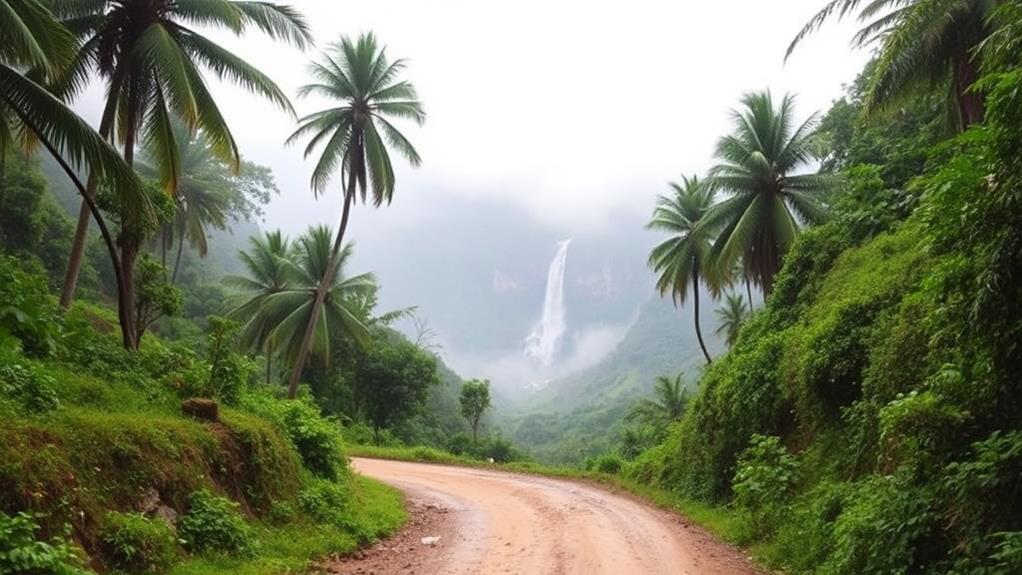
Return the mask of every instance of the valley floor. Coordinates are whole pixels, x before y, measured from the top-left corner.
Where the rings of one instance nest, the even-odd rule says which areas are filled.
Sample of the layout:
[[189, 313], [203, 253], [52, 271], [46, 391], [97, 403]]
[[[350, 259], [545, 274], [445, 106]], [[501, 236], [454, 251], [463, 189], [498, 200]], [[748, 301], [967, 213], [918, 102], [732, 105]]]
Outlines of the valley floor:
[[[667, 574], [751, 574], [759, 572], [740, 553], [672, 513], [657, 509], [631, 498], [579, 482], [488, 470], [407, 462], [355, 459], [352, 466], [359, 472], [400, 489], [408, 496], [413, 519], [409, 528], [402, 534], [378, 544], [366, 554], [329, 566], [336, 573], [449, 573], [453, 574], [506, 573]], [[435, 545], [423, 544], [422, 537], [441, 537]]]

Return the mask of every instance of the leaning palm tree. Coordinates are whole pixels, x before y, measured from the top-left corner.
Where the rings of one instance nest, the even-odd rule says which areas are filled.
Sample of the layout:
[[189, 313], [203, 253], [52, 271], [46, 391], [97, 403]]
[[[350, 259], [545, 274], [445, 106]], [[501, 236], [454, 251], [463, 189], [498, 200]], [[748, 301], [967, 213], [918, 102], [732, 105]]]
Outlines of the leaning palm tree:
[[731, 293], [726, 295], [724, 304], [715, 310], [719, 322], [715, 333], [719, 336], [723, 335], [729, 348], [732, 347], [737, 340], [738, 334], [741, 327], [748, 316], [750, 311], [741, 295]]
[[857, 47], [878, 45], [877, 64], [871, 75], [865, 98], [866, 112], [882, 107], [922, 86], [947, 85], [957, 111], [960, 129], [981, 122], [984, 114], [984, 98], [982, 92], [973, 86], [979, 77], [979, 65], [974, 55], [976, 49], [991, 32], [991, 16], [998, 3], [993, 0], [873, 0], [860, 8], [861, 0], [830, 0], [801, 30], [788, 48], [787, 56], [791, 55], [798, 43], [832, 17], [842, 18], [858, 11], [858, 18], [864, 25], [852, 39]]
[[[338, 337], [348, 338], [363, 346], [370, 342], [369, 333], [363, 320], [361, 303], [368, 294], [375, 293], [377, 288], [374, 276], [370, 273], [346, 278], [344, 269], [354, 250], [350, 242], [342, 249], [336, 262], [331, 247], [331, 230], [324, 225], [312, 228], [299, 240], [291, 258], [283, 261], [286, 284], [280, 291], [267, 295], [259, 308], [258, 313], [268, 326], [272, 326], [267, 336], [269, 344], [278, 351], [285, 361], [294, 362], [304, 345], [304, 332], [313, 312], [319, 315], [314, 335], [307, 352], [328, 362], [331, 355], [331, 347]], [[318, 308], [320, 287], [325, 282], [330, 286]], [[332, 268], [330, 276], [323, 278], [328, 268]]]
[[661, 426], [680, 419], [686, 409], [689, 396], [681, 373], [673, 379], [667, 376], [657, 376], [654, 387], [654, 397], [641, 400], [634, 406], [629, 414], [628, 419], [633, 420], [637, 419], [650, 424]]
[[744, 269], [763, 290], [764, 296], [769, 295], [785, 254], [800, 232], [800, 224], [815, 224], [825, 217], [823, 195], [834, 187], [835, 179], [828, 175], [795, 173], [810, 161], [811, 155], [809, 138], [816, 124], [816, 115], [796, 126], [793, 114], [794, 98], [787, 94], [776, 108], [769, 92], [746, 94], [742, 100], [743, 110], [734, 112], [735, 131], [718, 142], [715, 156], [722, 162], [711, 170], [707, 185], [731, 195], [708, 211], [698, 227], [716, 237], [708, 257], [721, 269], [727, 269], [740, 259], [744, 261]]
[[[264, 2], [213, 0], [203, 2], [164, 0], [57, 0], [53, 8], [80, 41], [80, 49], [58, 85], [60, 95], [72, 98], [82, 90], [91, 74], [97, 72], [105, 83], [106, 99], [99, 126], [100, 136], [112, 140], [115, 136], [122, 145], [125, 162], [133, 166], [136, 147], [142, 141], [150, 151], [160, 182], [169, 193], [176, 192], [182, 167], [171, 120], [179, 119], [191, 131], [201, 130], [207, 137], [211, 150], [236, 170], [240, 162], [237, 146], [217, 104], [207, 86], [202, 68], [223, 80], [231, 81], [293, 113], [290, 103], [282, 91], [262, 72], [192, 28], [198, 26], [225, 29], [237, 35], [254, 26], [268, 35], [303, 48], [311, 42], [311, 35], [302, 17], [291, 8]], [[66, 307], [73, 298], [89, 223], [89, 214], [83, 209], [79, 217], [60, 302]], [[127, 285], [118, 305], [131, 307], [135, 295], [130, 273], [142, 238], [120, 237], [121, 261]], [[97, 183], [90, 176], [88, 193], [93, 196]], [[122, 328], [133, 332], [133, 324]], [[126, 334], [126, 342], [136, 339]]]
[[263, 305], [269, 297], [289, 288], [288, 261], [292, 254], [291, 242], [278, 230], [249, 238], [250, 251], [239, 251], [239, 256], [246, 271], [247, 276], [227, 276], [223, 281], [237, 291], [235, 307], [227, 314], [229, 318], [242, 322], [239, 344], [244, 349], [264, 353], [267, 359], [266, 381], [270, 384], [274, 351], [269, 336], [274, 326], [262, 311]]
[[373, 204], [378, 207], [385, 202], [389, 204], [393, 195], [395, 178], [388, 147], [395, 149], [414, 166], [420, 165], [420, 156], [406, 137], [391, 123], [391, 119], [409, 119], [421, 125], [426, 116], [412, 84], [398, 78], [405, 66], [403, 60], [390, 61], [372, 33], [362, 35], [355, 41], [345, 37], [324, 53], [322, 61], [313, 63], [310, 68], [315, 83], [304, 86], [299, 95], [319, 95], [337, 101], [337, 105], [301, 118], [299, 127], [288, 140], [289, 144], [307, 136], [312, 136], [304, 152], [306, 158], [323, 145], [322, 152], [312, 174], [311, 187], [317, 196], [325, 191], [335, 174], [339, 172], [344, 196], [341, 218], [328, 265], [323, 270], [323, 279], [303, 336], [303, 342], [298, 349], [289, 383], [289, 396], [294, 398], [312, 340], [317, 332], [318, 311], [330, 287], [329, 279], [339, 259], [352, 205], [359, 192], [363, 201], [367, 202], [367, 189], [371, 187]]
[[699, 228], [699, 224], [714, 202], [715, 190], [696, 177], [688, 178], [683, 176], [682, 184], [670, 183], [673, 194], [659, 197], [651, 220], [646, 228], [670, 233], [670, 237], [653, 248], [648, 261], [651, 268], [658, 274], [656, 286], [662, 296], [670, 292], [675, 305], [684, 305], [690, 286], [692, 291], [695, 329], [699, 344], [708, 364], [712, 362], [702, 336], [699, 316], [700, 310], [700, 282], [705, 282], [715, 297], [719, 290], [719, 284], [708, 261], [711, 247], [710, 237]]
[[[148, 216], [153, 212], [141, 182], [112, 146], [108, 143], [85, 122], [42, 86], [39, 81], [48, 83], [62, 75], [74, 57], [75, 39], [57, 20], [45, 4], [36, 0], [0, 0], [0, 162], [14, 144], [43, 147], [52, 155], [83, 198], [83, 211], [94, 217], [112, 261], [118, 293], [122, 292], [127, 281], [119, 266], [116, 242], [97, 205], [78, 175], [80, 170], [91, 171], [94, 183], [109, 187], [118, 203], [137, 214]], [[120, 312], [122, 326], [130, 312], [122, 308]]]

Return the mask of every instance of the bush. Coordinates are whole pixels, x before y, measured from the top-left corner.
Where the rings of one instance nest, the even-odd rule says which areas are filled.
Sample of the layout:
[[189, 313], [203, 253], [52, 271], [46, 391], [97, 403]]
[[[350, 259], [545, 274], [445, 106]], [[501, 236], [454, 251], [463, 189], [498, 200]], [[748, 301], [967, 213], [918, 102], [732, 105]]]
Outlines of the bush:
[[57, 408], [59, 403], [53, 378], [30, 366], [17, 363], [0, 365], [0, 397], [13, 400], [22, 406], [25, 410], [35, 413], [41, 413]]
[[188, 511], [178, 522], [178, 533], [187, 548], [193, 552], [219, 552], [242, 555], [250, 553], [256, 544], [255, 535], [238, 511], [238, 504], [228, 499], [214, 495], [207, 490], [203, 489], [193, 493], [189, 498]]
[[84, 569], [77, 549], [64, 538], [55, 538], [49, 541], [38, 541], [35, 536], [39, 526], [36, 520], [37, 516], [21, 512], [12, 517], [0, 511], [0, 573], [7, 574], [38, 575], [85, 575], [89, 572]]
[[478, 447], [477, 453], [480, 458], [487, 459], [493, 459], [494, 462], [501, 463], [505, 463], [516, 460], [521, 459], [521, 457], [511, 442], [500, 437], [492, 437]]
[[600, 456], [588, 462], [586, 466], [587, 470], [592, 470], [602, 473], [614, 475], [620, 474], [624, 466], [624, 461], [616, 454], [608, 453]]
[[898, 573], [918, 572], [918, 565], [924, 565], [934, 558], [926, 556], [935, 549], [931, 538], [935, 536], [937, 518], [932, 510], [932, 494], [926, 489], [913, 486], [903, 475], [893, 476], [875, 476], [858, 484], [846, 500], [844, 509], [834, 524], [834, 549], [820, 571], [827, 574]]
[[310, 398], [305, 397], [295, 400], [279, 400], [264, 394], [250, 394], [244, 398], [243, 404], [246, 409], [271, 420], [287, 435], [301, 456], [303, 464], [316, 475], [328, 479], [334, 480], [340, 477], [347, 467], [343, 455], [340, 425], [322, 416], [319, 408]]
[[281, 501], [276, 501], [271, 504], [267, 517], [270, 523], [276, 525], [283, 525], [289, 523], [294, 520], [296, 513], [294, 506], [287, 502]]
[[373, 535], [354, 519], [352, 515], [352, 498], [347, 487], [343, 484], [321, 479], [315, 481], [300, 493], [298, 499], [301, 509], [319, 522], [327, 523], [346, 530], [351, 533], [361, 542], [368, 541]]
[[50, 356], [56, 348], [56, 337], [59, 331], [59, 319], [56, 308], [49, 295], [45, 277], [24, 271], [15, 258], [0, 255], [0, 318], [0, 343], [10, 345], [3, 341], [12, 337], [26, 354], [35, 357]]
[[130, 513], [108, 512], [103, 518], [99, 533], [99, 537], [105, 554], [110, 559], [113, 566], [130, 572], [162, 573], [172, 566], [179, 554], [178, 542], [174, 530], [161, 520], [152, 520], [139, 513]]
[[797, 461], [780, 442], [779, 437], [754, 435], [748, 448], [742, 451], [733, 483], [736, 504], [750, 514], [753, 529], [759, 534], [763, 534], [775, 525], [780, 513], [790, 496], [796, 483], [799, 466]]

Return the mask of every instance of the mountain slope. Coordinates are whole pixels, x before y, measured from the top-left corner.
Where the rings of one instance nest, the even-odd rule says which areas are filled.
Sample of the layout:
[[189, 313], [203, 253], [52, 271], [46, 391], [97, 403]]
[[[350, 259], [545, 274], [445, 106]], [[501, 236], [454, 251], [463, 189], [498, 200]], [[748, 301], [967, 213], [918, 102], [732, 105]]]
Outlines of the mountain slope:
[[[597, 364], [553, 382], [514, 408], [504, 425], [512, 432], [513, 439], [541, 461], [552, 463], [575, 463], [589, 456], [604, 452], [613, 445], [631, 405], [638, 399], [651, 393], [656, 376], [683, 373], [690, 382], [695, 380], [704, 363], [692, 325], [691, 308], [675, 309], [671, 301], [654, 297], [641, 306], [636, 320], [615, 350]], [[708, 305], [702, 319], [704, 335], [712, 355], [723, 351], [723, 343], [713, 336], [712, 306]]]

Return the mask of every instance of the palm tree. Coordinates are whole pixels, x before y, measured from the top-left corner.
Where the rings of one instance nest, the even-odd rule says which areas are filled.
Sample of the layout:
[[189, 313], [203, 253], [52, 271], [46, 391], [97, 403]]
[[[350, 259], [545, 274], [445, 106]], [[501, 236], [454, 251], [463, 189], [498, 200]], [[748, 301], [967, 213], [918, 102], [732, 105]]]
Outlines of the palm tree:
[[[352, 254], [353, 248], [350, 242], [342, 249], [336, 262], [332, 262], [331, 231], [327, 226], [312, 227], [299, 241], [291, 258], [283, 260], [283, 271], [287, 281], [282, 289], [265, 297], [258, 312], [267, 325], [272, 327], [268, 334], [268, 342], [287, 361], [295, 361], [304, 344], [304, 328], [309, 325], [311, 313], [318, 313], [317, 327], [308, 352], [326, 361], [331, 357], [331, 346], [337, 337], [350, 338], [360, 345], [367, 346], [370, 340], [369, 332], [363, 320], [362, 302], [378, 289], [372, 273], [345, 278], [344, 269]], [[325, 282], [330, 286], [318, 310], [315, 305], [321, 285]], [[333, 268], [329, 277], [323, 277], [331, 263]]]
[[261, 311], [266, 299], [288, 288], [287, 262], [292, 255], [292, 248], [289, 240], [278, 230], [249, 238], [250, 251], [240, 251], [239, 256], [248, 276], [229, 276], [224, 279], [225, 283], [238, 291], [239, 303], [228, 314], [229, 318], [242, 322], [242, 327], [239, 340], [241, 348], [265, 353], [267, 360], [267, 385], [271, 379], [274, 350], [269, 337], [274, 325], [268, 322], [269, 317]]
[[312, 63], [310, 70], [315, 82], [301, 88], [300, 96], [317, 95], [339, 101], [338, 105], [303, 117], [298, 128], [288, 140], [289, 144], [312, 134], [304, 153], [306, 159], [322, 144], [323, 150], [312, 174], [311, 187], [316, 195], [323, 193], [338, 170], [344, 192], [341, 219], [328, 263], [303, 336], [289, 382], [289, 396], [294, 397], [320, 315], [317, 311], [330, 288], [328, 279], [337, 263], [356, 193], [360, 192], [363, 202], [367, 202], [367, 188], [371, 187], [373, 204], [377, 207], [392, 200], [395, 181], [388, 145], [399, 152], [414, 166], [419, 166], [420, 157], [406, 137], [391, 123], [390, 118], [409, 119], [421, 125], [426, 117], [412, 84], [397, 77], [405, 67], [403, 60], [389, 61], [373, 34], [362, 34], [355, 42], [346, 37], [323, 54], [323, 61]]
[[654, 385], [654, 397], [641, 400], [634, 406], [629, 414], [628, 419], [638, 419], [651, 424], [662, 426], [680, 419], [686, 409], [689, 396], [681, 373], [673, 379], [667, 376], [658, 376]]
[[723, 335], [729, 348], [733, 346], [736, 341], [740, 329], [750, 311], [741, 295], [731, 293], [726, 295], [724, 304], [716, 310], [719, 323], [715, 332], [718, 336]]
[[[172, 221], [166, 223], [160, 231], [160, 246], [163, 265], [167, 267], [167, 252], [177, 241], [177, 251], [170, 283], [175, 283], [178, 275], [185, 242], [198, 252], [201, 258], [207, 257], [208, 249], [208, 229], [226, 230], [228, 225], [230, 201], [230, 181], [227, 166], [213, 155], [203, 133], [189, 134], [181, 122], [174, 122], [174, 137], [178, 150], [181, 171], [175, 197], [175, 213]], [[147, 175], [157, 173], [148, 161], [155, 155], [147, 148], [143, 173]]]
[[662, 296], [670, 292], [675, 305], [685, 304], [690, 285], [692, 290], [695, 328], [700, 346], [708, 364], [712, 362], [702, 336], [699, 318], [700, 301], [699, 297], [700, 281], [705, 282], [715, 297], [719, 291], [719, 285], [708, 262], [711, 246], [710, 237], [699, 228], [699, 224], [713, 204], [715, 191], [695, 176], [688, 178], [683, 176], [682, 184], [670, 183], [673, 195], [659, 197], [651, 221], [647, 224], [647, 228], [671, 233], [670, 237], [653, 248], [648, 259], [649, 266], [658, 274], [656, 286]]
[[[133, 165], [137, 142], [143, 141], [149, 149], [161, 184], [171, 193], [177, 191], [181, 165], [171, 119], [178, 118], [191, 132], [202, 130], [213, 152], [236, 170], [240, 161], [235, 141], [215, 101], [207, 87], [200, 66], [221, 79], [231, 81], [293, 113], [286, 96], [268, 77], [234, 54], [190, 28], [197, 25], [228, 30], [237, 35], [254, 26], [270, 36], [303, 48], [311, 42], [311, 35], [302, 17], [289, 7], [260, 2], [219, 0], [201, 2], [164, 0], [62, 0], [54, 3], [55, 10], [81, 43], [79, 51], [58, 84], [61, 96], [72, 97], [82, 90], [92, 72], [97, 72], [106, 84], [106, 101], [98, 128], [102, 138], [118, 137], [126, 163]], [[84, 208], [80, 214], [61, 298], [62, 305], [69, 306], [74, 294], [90, 216]], [[119, 240], [122, 269], [131, 271], [142, 238], [122, 236]], [[125, 288], [118, 305], [130, 307], [135, 295], [131, 273], [123, 272]], [[122, 326], [129, 349], [137, 347], [131, 323]], [[88, 194], [93, 196], [97, 182], [90, 176]]]
[[708, 211], [699, 226], [705, 232], [717, 235], [708, 256], [723, 270], [742, 258], [746, 272], [763, 288], [764, 297], [771, 293], [775, 276], [789, 247], [799, 234], [800, 223], [813, 224], [822, 220], [826, 214], [821, 196], [834, 187], [834, 176], [818, 174], [796, 174], [811, 158], [809, 138], [816, 124], [815, 115], [796, 127], [793, 116], [794, 97], [787, 94], [776, 108], [769, 92], [746, 94], [742, 100], [744, 109], [734, 112], [735, 131], [718, 142], [715, 156], [722, 162], [711, 170], [707, 185], [732, 195]]
[[[72, 34], [60, 24], [46, 5], [36, 0], [0, 0], [0, 161], [5, 157], [8, 149], [18, 141], [31, 147], [39, 144], [52, 155], [83, 198], [83, 213], [94, 216], [114, 266], [115, 281], [120, 294], [127, 281], [119, 265], [116, 242], [97, 205], [78, 175], [80, 169], [90, 170], [94, 184], [103, 183], [112, 188], [117, 203], [144, 217], [151, 217], [152, 209], [142, 183], [109, 143], [37, 81], [50, 82], [62, 74], [74, 57], [75, 40]], [[123, 308], [119, 310], [122, 324], [131, 312]], [[28, 75], [19, 71], [29, 69]]]
[[990, 17], [998, 2], [991, 0], [873, 0], [860, 8], [861, 0], [830, 0], [801, 30], [788, 48], [788, 57], [801, 40], [821, 27], [825, 21], [834, 16], [841, 18], [859, 10], [858, 19], [865, 24], [852, 39], [856, 46], [879, 45], [876, 68], [872, 74], [865, 98], [866, 111], [870, 111], [883, 106], [921, 86], [932, 86], [949, 82], [958, 116], [960, 129], [982, 121], [985, 107], [983, 93], [972, 88], [979, 76], [979, 65], [972, 53], [991, 32]]

